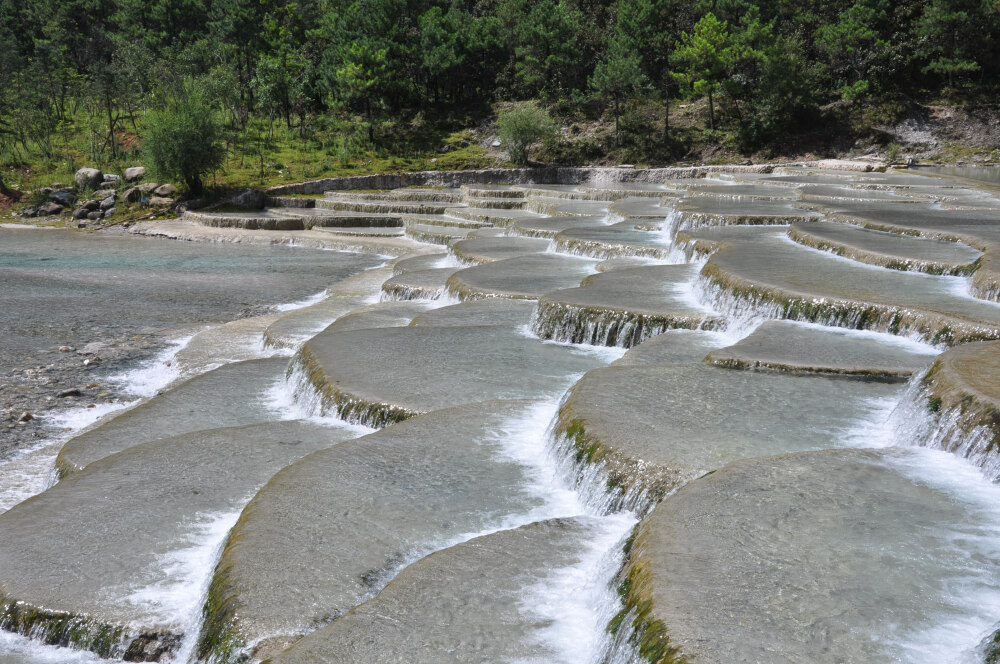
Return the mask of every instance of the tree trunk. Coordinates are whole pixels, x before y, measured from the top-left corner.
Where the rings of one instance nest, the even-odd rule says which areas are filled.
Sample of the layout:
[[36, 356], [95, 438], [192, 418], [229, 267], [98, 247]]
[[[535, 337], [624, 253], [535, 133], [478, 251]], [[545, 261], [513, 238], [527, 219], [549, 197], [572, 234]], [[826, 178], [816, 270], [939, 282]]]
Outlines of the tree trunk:
[[620, 110], [619, 101], [616, 96], [614, 103], [615, 127], [615, 148], [617, 149], [620, 144], [620, 129], [619, 124]]
[[664, 127], [663, 140], [665, 144], [669, 141], [669, 112], [670, 86], [669, 73], [667, 73], [664, 78], [664, 96], [665, 100], [664, 119]]
[[708, 95], [709, 103], [709, 111], [710, 129], [715, 131], [714, 114], [713, 93], [711, 87], [709, 87]]

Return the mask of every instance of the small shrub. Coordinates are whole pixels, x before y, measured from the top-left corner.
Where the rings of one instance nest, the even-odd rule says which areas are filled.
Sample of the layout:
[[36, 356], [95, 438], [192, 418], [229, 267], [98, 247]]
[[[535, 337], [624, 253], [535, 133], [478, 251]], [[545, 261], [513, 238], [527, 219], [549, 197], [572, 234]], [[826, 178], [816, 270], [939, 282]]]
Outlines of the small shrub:
[[511, 159], [515, 164], [522, 165], [526, 164], [528, 160], [528, 150], [531, 145], [553, 135], [555, 131], [555, 126], [547, 111], [533, 104], [519, 106], [513, 110], [502, 112], [498, 114], [499, 137], [506, 147]]
[[901, 153], [901, 147], [898, 143], [892, 142], [887, 146], [886, 153], [886, 162], [890, 165], [897, 163], [900, 159]]
[[162, 110], [150, 113], [146, 123], [146, 130], [143, 145], [147, 164], [156, 176], [167, 179], [183, 181], [191, 193], [197, 195], [203, 190], [202, 175], [217, 169], [223, 165], [225, 156], [222, 128], [214, 108], [207, 102], [201, 93], [194, 91], [186, 98], [176, 101]]

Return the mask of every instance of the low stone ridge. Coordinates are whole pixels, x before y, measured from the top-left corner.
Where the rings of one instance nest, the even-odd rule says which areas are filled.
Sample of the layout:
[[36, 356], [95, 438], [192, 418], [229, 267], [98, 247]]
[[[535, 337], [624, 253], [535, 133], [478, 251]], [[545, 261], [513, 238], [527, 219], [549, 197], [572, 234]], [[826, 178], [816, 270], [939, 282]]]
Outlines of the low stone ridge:
[[326, 298], [315, 304], [283, 314], [280, 318], [267, 326], [263, 333], [263, 340], [266, 345], [278, 348], [295, 348], [301, 343], [324, 329], [339, 317], [357, 308], [371, 303], [373, 298], [377, 297], [382, 283], [393, 274], [391, 269], [382, 267], [364, 271], [335, 284], [328, 289]]
[[60, 452], [56, 462], [57, 471], [64, 476], [78, 471], [97, 460], [136, 445], [168, 436], [200, 430], [264, 422], [273, 417], [263, 402], [267, 392], [283, 376], [288, 363], [288, 358], [273, 358], [228, 364], [191, 379], [158, 396], [89, 429], [67, 442]]
[[709, 353], [720, 345], [719, 333], [702, 330], [671, 329], [649, 338], [639, 344], [632, 347], [620, 358], [611, 364], [611, 366], [630, 366], [700, 362]]
[[730, 198], [737, 198], [743, 200], [793, 200], [797, 199], [797, 193], [794, 189], [789, 187], [752, 183], [719, 183], [702, 181], [685, 186], [688, 196], [712, 196]]
[[559, 183], [565, 185], [576, 185], [586, 183], [599, 187], [611, 188], [621, 185], [647, 185], [662, 189], [662, 181], [702, 177], [708, 173], [771, 173], [777, 165], [765, 164], [752, 166], [731, 165], [678, 167], [650, 169], [588, 168], [558, 168], [490, 169], [459, 171], [429, 171], [402, 173], [390, 173], [322, 179], [273, 187], [267, 190], [270, 195], [303, 194], [317, 194], [332, 190], [383, 190], [419, 186], [459, 187], [463, 184], [477, 185], [486, 183], [509, 184]]
[[340, 317], [326, 329], [330, 332], [389, 327], [400, 327], [409, 325], [414, 317], [426, 311], [428, 303], [416, 302], [403, 302], [387, 301], [360, 307]]
[[701, 273], [709, 287], [716, 308], [724, 312], [734, 306], [766, 311], [769, 317], [818, 322], [830, 325], [895, 333], [914, 333], [933, 344], [950, 344], [1000, 337], [1000, 308], [996, 304], [956, 294], [952, 284], [946, 278], [868, 267], [804, 248], [791, 242], [776, 242], [763, 236], [754, 241], [741, 243], [712, 255]]
[[1000, 342], [984, 342], [958, 346], [939, 355], [922, 382], [920, 397], [921, 404], [940, 422], [940, 431], [921, 432], [926, 436], [918, 436], [916, 442], [941, 448], [959, 454], [984, 469], [995, 479], [1000, 469], [997, 452], [1000, 447]]
[[602, 259], [617, 257], [642, 257], [654, 259], [666, 259], [670, 253], [670, 247], [664, 242], [663, 233], [637, 229], [634, 221], [627, 221], [605, 226], [577, 227], [562, 230], [554, 237], [557, 251]]
[[526, 202], [525, 209], [536, 213], [554, 216], [571, 216], [575, 215], [594, 216], [605, 216], [608, 212], [609, 206], [607, 201], [599, 200], [584, 200], [530, 195]]
[[352, 431], [290, 421], [190, 433], [136, 446], [93, 463], [0, 516], [0, 627], [47, 642], [91, 650], [104, 657], [137, 661], [162, 661], [180, 647], [186, 608], [169, 593], [186, 582], [164, 559], [191, 548], [207, 518], [240, 511], [248, 498], [283, 467], [316, 450], [323, 449], [355, 435]]
[[780, 371], [840, 375], [891, 381], [906, 381], [912, 374], [927, 368], [933, 361], [933, 355], [914, 353], [900, 346], [873, 339], [860, 338], [847, 332], [831, 328], [811, 327], [787, 321], [766, 321], [751, 334], [732, 346], [711, 351], [704, 360], [717, 366], [741, 369], [767, 369]]
[[585, 519], [562, 519], [541, 522], [480, 537], [434, 554], [405, 569], [378, 597], [360, 606], [327, 627], [314, 632], [271, 661], [275, 664], [324, 661], [349, 661], [357, 663], [410, 662], [460, 662], [482, 664], [557, 656], [547, 647], [539, 644], [542, 631], [549, 625], [549, 619], [533, 614], [523, 601], [524, 590], [544, 581], [554, 570], [574, 564], [579, 547], [591, 534], [593, 527]]
[[405, 227], [405, 234], [409, 237], [420, 242], [425, 242], [435, 244], [448, 245], [455, 241], [467, 238], [478, 227], [468, 227], [448, 226], [437, 224], [413, 224], [407, 223]]
[[909, 451], [897, 450], [828, 450], [741, 461], [689, 484], [660, 504], [641, 522], [627, 552], [628, 562], [621, 581], [627, 609], [610, 625], [614, 631], [626, 629], [646, 660], [662, 664], [669, 662], [890, 662], [952, 610], [963, 600], [943, 590], [956, 575], [972, 587], [990, 577], [995, 551], [971, 562], [967, 550], [955, 551], [974, 533], [984, 532], [975, 510], [923, 478], [911, 478], [905, 469]]
[[537, 408], [535, 402], [511, 401], [479, 403], [436, 411], [303, 458], [274, 476], [247, 506], [231, 534], [212, 580], [199, 656], [234, 662], [250, 647], [254, 660], [268, 657], [308, 633], [340, 617], [377, 593], [401, 568], [432, 551], [513, 520], [526, 522], [544, 498], [530, 490], [530, 479], [521, 465], [501, 454], [511, 428]]
[[960, 243], [909, 236], [894, 235], [837, 222], [812, 221], [807, 223], [793, 224], [789, 230], [789, 237], [795, 241], [806, 246], [835, 253], [850, 259], [892, 269], [918, 271], [934, 274], [961, 275], [971, 274], [976, 268], [982, 252]]
[[456, 267], [447, 267], [403, 272], [392, 277], [384, 282], [382, 286], [383, 297], [396, 300], [435, 299], [439, 297], [444, 293], [447, 280], [460, 269]]
[[529, 237], [548, 238], [553, 238], [560, 232], [570, 228], [591, 227], [603, 224], [605, 220], [604, 216], [590, 215], [592, 216], [572, 216], [544, 217], [516, 219], [506, 228], [509, 234]]
[[903, 210], [897, 208], [875, 208], [863, 206], [839, 206], [829, 210], [831, 217], [867, 228], [901, 234], [917, 235], [929, 238], [961, 242], [984, 252], [973, 275], [971, 290], [975, 296], [1000, 302], [1000, 233], [996, 221], [1000, 211], [998, 207], [962, 210], [952, 209], [937, 209], [921, 206], [911, 206]]
[[601, 365], [601, 360], [591, 355], [558, 345], [543, 343], [509, 327], [493, 326], [464, 326], [436, 327], [419, 325], [409, 327], [343, 332], [324, 332], [306, 342], [295, 359], [321, 397], [323, 407], [350, 421], [380, 427], [423, 413], [459, 404], [495, 399], [532, 398], [557, 398], [575, 376]]
[[460, 260], [467, 263], [487, 263], [508, 258], [543, 253], [549, 248], [549, 240], [535, 238], [499, 237], [497, 238], [471, 238], [455, 242], [451, 247], [452, 252]]
[[304, 229], [321, 228], [365, 227], [374, 228], [399, 228], [403, 225], [399, 215], [357, 212], [347, 212], [301, 207], [271, 207], [264, 211], [274, 216], [300, 218]]
[[181, 218], [209, 226], [224, 228], [237, 228], [249, 230], [304, 230], [305, 226], [302, 218], [298, 216], [280, 215], [265, 211], [249, 211], [236, 213], [228, 212], [204, 212], [187, 210]]
[[688, 302], [683, 294], [685, 284], [693, 279], [696, 273], [692, 265], [662, 265], [615, 270], [591, 276], [584, 280], [581, 287], [555, 291], [540, 298], [531, 328], [540, 338], [595, 345], [631, 347], [650, 337], [672, 328], [711, 328], [721, 322], [704, 309]]
[[535, 306], [531, 301], [502, 298], [493, 298], [482, 300], [475, 300], [430, 310], [415, 316], [410, 324], [424, 326], [465, 326], [500, 325], [514, 328], [529, 325]]
[[580, 476], [597, 468], [619, 506], [645, 509], [682, 484], [738, 459], [789, 452], [833, 447], [844, 444], [840, 431], [848, 430], [869, 407], [866, 400], [902, 394], [899, 386], [876, 382], [847, 381], [818, 376], [804, 376], [728, 370], [700, 363], [639, 366], [612, 366], [591, 371], [572, 387], [558, 414], [556, 430], [561, 454], [573, 460]]
[[546, 293], [574, 286], [592, 272], [596, 261], [587, 259], [553, 254], [536, 254], [497, 261], [460, 270], [448, 278], [447, 291], [462, 300], [502, 297], [517, 299], [537, 299]]

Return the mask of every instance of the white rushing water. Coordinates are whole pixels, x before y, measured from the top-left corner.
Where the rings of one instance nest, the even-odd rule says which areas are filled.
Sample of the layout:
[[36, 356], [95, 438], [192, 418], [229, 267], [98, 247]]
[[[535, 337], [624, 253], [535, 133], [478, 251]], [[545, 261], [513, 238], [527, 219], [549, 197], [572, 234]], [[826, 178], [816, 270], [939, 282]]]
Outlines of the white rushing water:
[[943, 592], [938, 601], [946, 606], [936, 615], [930, 616], [924, 629], [905, 631], [895, 635], [892, 645], [899, 648], [902, 661], [918, 664], [982, 661], [977, 655], [977, 646], [997, 629], [997, 619], [1000, 615], [1000, 487], [987, 479], [982, 472], [963, 459], [945, 451], [926, 448], [909, 448], [906, 453], [893, 458], [893, 466], [915, 482], [942, 493], [961, 506], [969, 516], [968, 521], [956, 524], [938, 536], [949, 544], [949, 566], [942, 578]]
[[[200, 631], [202, 612], [212, 574], [228, 534], [238, 519], [242, 510], [200, 515], [189, 525], [187, 536], [177, 543], [176, 549], [159, 557], [155, 568], [151, 571], [157, 580], [145, 587], [132, 590], [124, 599], [136, 608], [140, 616], [149, 616], [156, 620], [175, 625], [183, 636], [181, 645], [170, 661], [176, 664], [185, 664], [190, 661], [195, 649]], [[249, 502], [251, 495], [243, 503]]]

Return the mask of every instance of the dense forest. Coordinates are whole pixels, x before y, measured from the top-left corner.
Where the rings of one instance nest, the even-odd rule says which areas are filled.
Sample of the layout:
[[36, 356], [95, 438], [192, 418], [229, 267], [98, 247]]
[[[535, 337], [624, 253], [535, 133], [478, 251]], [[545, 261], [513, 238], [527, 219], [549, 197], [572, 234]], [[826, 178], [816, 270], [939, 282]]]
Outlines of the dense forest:
[[488, 122], [502, 106], [533, 99], [566, 127], [601, 118], [615, 125], [610, 137], [550, 142], [546, 149], [553, 160], [592, 160], [612, 149], [622, 158], [666, 161], [684, 147], [669, 119], [670, 104], [690, 103], [703, 110], [701, 132], [721, 132], [745, 151], [816, 131], [821, 119], [857, 125], [877, 115], [896, 112], [912, 97], [990, 95], [1000, 79], [1000, 0], [777, 0], [769, 3], [750, 0], [237, 0], [0, 0], [0, 162], [9, 168], [69, 159], [107, 164], [123, 160], [139, 149], [149, 113], [180, 104], [206, 104], [217, 119], [226, 154], [246, 164], [258, 159], [263, 177], [269, 151], [282, 141], [303, 151], [319, 148], [344, 163], [371, 151], [406, 154], [454, 129]]

